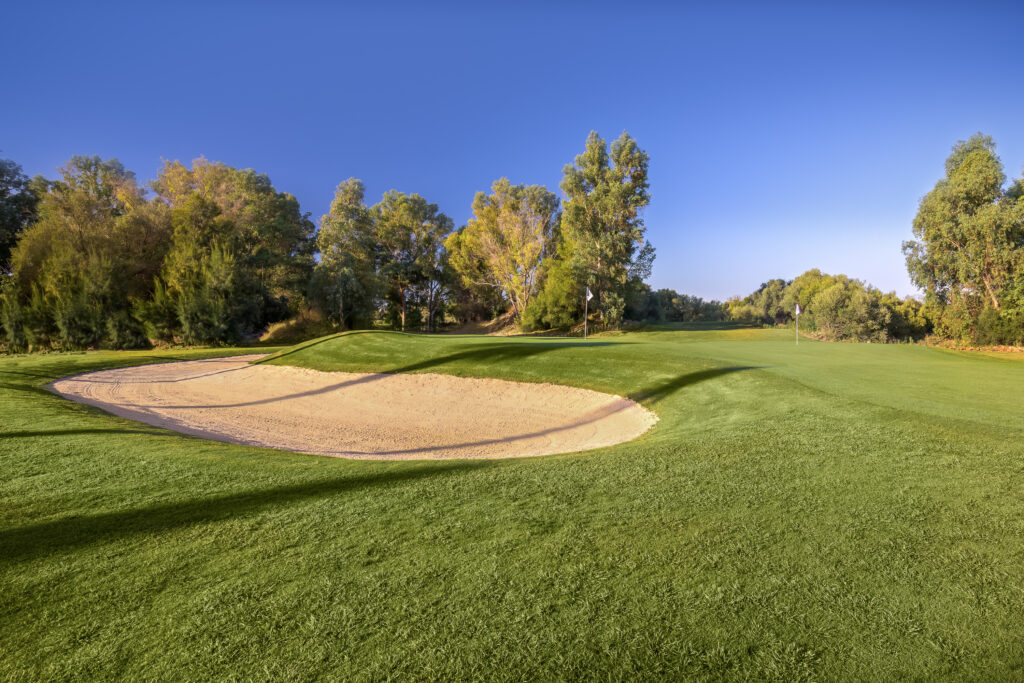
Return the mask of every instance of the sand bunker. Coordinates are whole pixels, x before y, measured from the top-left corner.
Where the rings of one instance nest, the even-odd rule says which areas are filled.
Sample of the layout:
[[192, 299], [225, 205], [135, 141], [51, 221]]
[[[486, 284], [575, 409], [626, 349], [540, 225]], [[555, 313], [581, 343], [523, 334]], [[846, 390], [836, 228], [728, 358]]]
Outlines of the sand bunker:
[[629, 399], [566, 386], [461, 378], [438, 374], [375, 374], [322, 372], [291, 367], [247, 364], [261, 355], [234, 357], [141, 366], [100, 371], [57, 380], [49, 386], [59, 395], [144, 423], [210, 439], [323, 455], [365, 459], [488, 458], [531, 456], [588, 450], [632, 440], [649, 429], [658, 418]]

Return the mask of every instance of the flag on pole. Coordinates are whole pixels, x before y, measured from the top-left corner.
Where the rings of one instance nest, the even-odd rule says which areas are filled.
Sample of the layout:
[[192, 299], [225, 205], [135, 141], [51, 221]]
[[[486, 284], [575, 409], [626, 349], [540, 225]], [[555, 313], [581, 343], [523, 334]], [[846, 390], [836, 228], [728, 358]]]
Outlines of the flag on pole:
[[587, 286], [586, 291], [586, 299], [588, 302], [592, 299], [594, 295], [592, 293]]
[[801, 312], [799, 305], [800, 304], [796, 304], [796, 315], [799, 315]]

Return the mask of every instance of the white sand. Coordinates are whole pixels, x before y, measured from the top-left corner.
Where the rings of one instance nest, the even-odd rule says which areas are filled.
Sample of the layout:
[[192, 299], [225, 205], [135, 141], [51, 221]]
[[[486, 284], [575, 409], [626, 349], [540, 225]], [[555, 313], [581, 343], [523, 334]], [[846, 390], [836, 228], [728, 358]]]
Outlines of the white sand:
[[247, 364], [261, 355], [149, 365], [101, 371], [60, 379], [49, 385], [58, 394], [126, 418], [209, 439], [323, 455], [363, 459], [421, 459], [522, 457], [581, 451], [621, 443], [642, 435], [658, 420], [654, 414], [630, 400], [593, 391], [557, 385], [463, 378], [437, 374], [374, 374], [322, 372], [291, 367]]

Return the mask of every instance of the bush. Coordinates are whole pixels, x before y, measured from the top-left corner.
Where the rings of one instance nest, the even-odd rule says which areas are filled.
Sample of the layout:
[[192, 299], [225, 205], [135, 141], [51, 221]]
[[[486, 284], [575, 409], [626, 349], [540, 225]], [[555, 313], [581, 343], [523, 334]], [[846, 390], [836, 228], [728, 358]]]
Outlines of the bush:
[[525, 331], [541, 329], [562, 329], [569, 328], [581, 321], [583, 316], [583, 294], [565, 262], [561, 260], [554, 260], [548, 270], [542, 288], [527, 307], [523, 315], [522, 326]]
[[978, 318], [977, 325], [973, 340], [976, 344], [985, 346], [992, 345], [1012, 345], [1024, 343], [1024, 315], [1020, 310], [1008, 311], [999, 311], [987, 307]]

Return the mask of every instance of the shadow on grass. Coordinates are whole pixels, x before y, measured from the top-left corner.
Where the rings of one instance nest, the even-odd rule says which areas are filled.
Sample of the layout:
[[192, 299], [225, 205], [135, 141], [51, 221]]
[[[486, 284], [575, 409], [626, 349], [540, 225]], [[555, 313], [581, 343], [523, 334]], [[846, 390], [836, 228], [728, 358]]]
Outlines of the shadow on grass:
[[[347, 456], [357, 455], [374, 457], [397, 456], [405, 456], [417, 454], [426, 454], [443, 451], [471, 451], [464, 455], [455, 457], [475, 457], [471, 452], [475, 449], [498, 444], [509, 444], [536, 439], [572, 430], [602, 421], [632, 407], [632, 403], [620, 402], [616, 404], [603, 406], [592, 410], [569, 423], [531, 432], [495, 438], [478, 440], [438, 446], [380, 451], [364, 451], [360, 452], [346, 451], [336, 453], [336, 455]], [[566, 452], [578, 451], [578, 448], [571, 448], [566, 445]], [[585, 450], [594, 450], [596, 446], [590, 446]]]
[[271, 360], [275, 360], [286, 357], [298, 352], [306, 350], [314, 346], [352, 334], [352, 332], [341, 332], [310, 342], [298, 345], [289, 350], [275, 354], [271, 354], [265, 358], [254, 361], [252, 364], [256, 365], [265, 363]]
[[146, 378], [130, 381], [123, 378], [112, 380], [101, 380], [91, 376], [107, 370], [124, 370], [132, 368], [165, 365], [160, 363], [150, 364], [145, 364], [141, 366], [125, 366], [96, 371], [90, 371], [78, 376], [63, 377], [60, 381], [71, 383], [100, 384], [115, 384], [119, 385], [134, 384], [144, 384], [148, 385], [161, 384], [173, 384], [223, 374], [235, 372], [246, 368], [248, 363], [238, 365], [239, 362], [235, 356], [225, 356], [205, 359], [196, 359], [180, 361], [196, 364], [210, 364], [215, 366], [227, 362], [235, 362], [235, 367], [219, 370], [214, 370], [184, 377], [177, 377], [173, 379], [158, 379]]
[[642, 324], [638, 330], [643, 331], [721, 331], [755, 329], [762, 329], [764, 325], [737, 322], [717, 321], [695, 321], [693, 322], [653, 322]]
[[381, 487], [473, 470], [495, 465], [489, 463], [456, 463], [335, 478], [313, 482], [253, 490], [192, 500], [63, 519], [0, 531], [0, 567], [98, 543], [136, 536], [156, 534], [194, 525], [232, 520], [279, 506], [310, 500], [353, 493], [372, 488]]
[[46, 379], [49, 380], [54, 378], [50, 375], [46, 375], [19, 371], [5, 370], [0, 370], [0, 374], [6, 374], [27, 376], [29, 377]]
[[136, 434], [152, 436], [179, 436], [179, 433], [133, 429], [111, 429], [89, 428], [82, 428], [78, 429], [30, 430], [4, 432], [0, 432], [0, 440], [5, 439], [46, 437], [84, 435], [111, 435]]
[[683, 388], [705, 381], [736, 372], [759, 369], [764, 366], [729, 366], [683, 374], [664, 382], [648, 387], [630, 395], [631, 398], [639, 402], [657, 403], [672, 395]]
[[0, 390], [7, 390], [24, 392], [54, 398], [58, 396], [42, 387], [26, 384], [22, 384], [0, 383]]
[[409, 373], [430, 369], [453, 362], [464, 361], [483, 362], [487, 364], [508, 363], [566, 348], [620, 345], [624, 343], [598, 342], [583, 344], [571, 342], [558, 342], [554, 343], [501, 343], [475, 344], [461, 351], [412, 363], [380, 373], [370, 374], [306, 391], [243, 402], [226, 404], [196, 405], [168, 405], [158, 404], [150, 405], [138, 404], [142, 408], [155, 407], [165, 410], [235, 408], [269, 404], [292, 399], [326, 394], [340, 389], [381, 380], [391, 374]]

